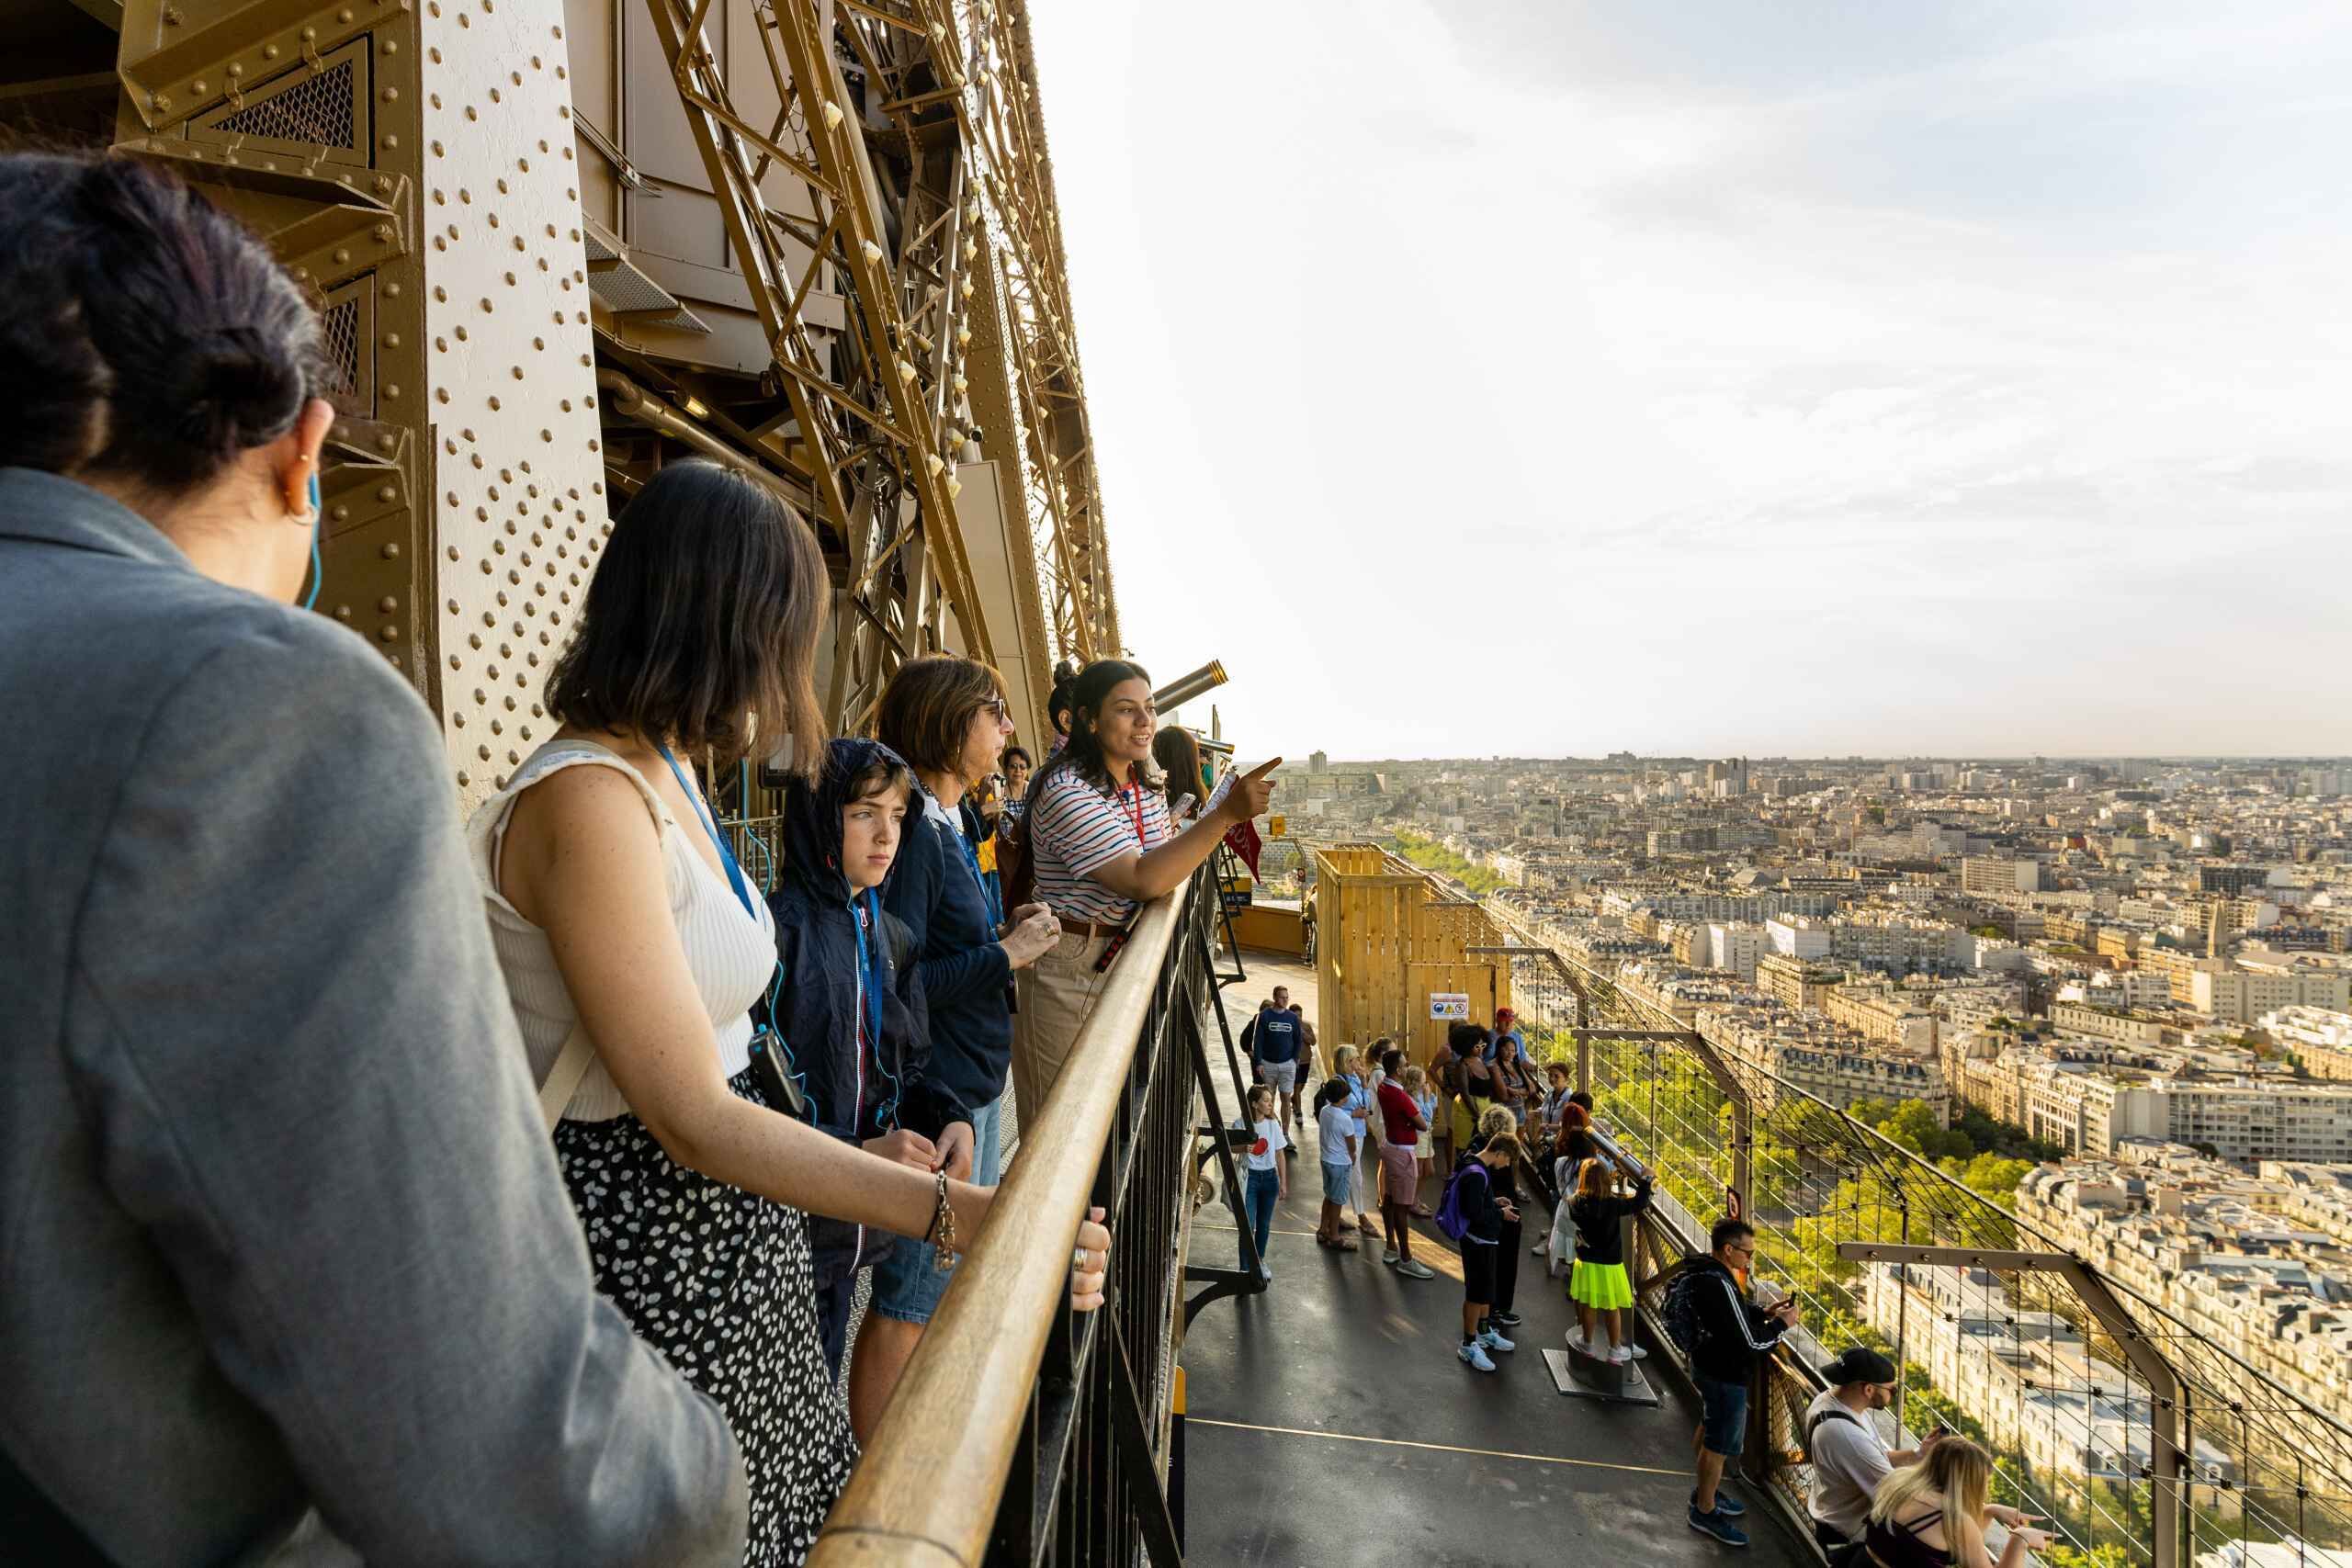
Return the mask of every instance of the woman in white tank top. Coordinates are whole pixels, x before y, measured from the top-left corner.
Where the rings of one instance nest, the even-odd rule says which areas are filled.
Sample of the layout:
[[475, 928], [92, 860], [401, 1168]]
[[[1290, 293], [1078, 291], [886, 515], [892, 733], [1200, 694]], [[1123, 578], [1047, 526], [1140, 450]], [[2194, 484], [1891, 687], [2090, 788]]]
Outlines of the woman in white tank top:
[[[854, 1453], [844, 1410], [819, 1348], [804, 1209], [926, 1239], [952, 1214], [954, 1237], [967, 1245], [985, 1221], [993, 1190], [958, 1184], [930, 1169], [920, 1139], [885, 1158], [828, 1137], [770, 1102], [752, 1066], [751, 1010], [776, 969], [773, 926], [758, 890], [733, 862], [681, 758], [710, 750], [731, 761], [756, 732], [764, 747], [789, 737], [796, 758], [821, 759], [825, 735], [808, 677], [830, 589], [813, 536], [776, 498], [736, 471], [697, 460], [666, 466], [617, 517], [572, 639], [548, 678], [546, 706], [563, 725], [475, 816], [470, 833], [497, 948], [536, 1073], [544, 1080], [575, 1027], [584, 1027], [596, 1056], [564, 1106], [553, 1137], [600, 1283], [643, 1335], [721, 1404], [744, 1451], [752, 1495], [750, 1564], [802, 1562], [847, 1475]], [[1093, 1216], [1072, 1218], [1074, 1305], [1098, 1305], [1109, 1236]]]

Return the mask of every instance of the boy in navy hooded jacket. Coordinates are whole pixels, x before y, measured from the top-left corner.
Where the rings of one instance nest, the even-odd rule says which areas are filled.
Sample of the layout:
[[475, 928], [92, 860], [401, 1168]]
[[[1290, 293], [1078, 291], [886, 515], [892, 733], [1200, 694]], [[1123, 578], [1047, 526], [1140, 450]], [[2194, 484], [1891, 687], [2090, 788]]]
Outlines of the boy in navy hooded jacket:
[[[882, 908], [882, 893], [919, 785], [899, 755], [875, 741], [835, 739], [818, 781], [792, 783], [784, 801], [784, 868], [771, 898], [781, 967], [772, 1024], [784, 1043], [778, 1065], [796, 1077], [812, 1123], [831, 1135], [928, 1171], [938, 1168], [933, 1141], [953, 1122], [968, 1122], [970, 1111], [928, 1075], [928, 1030], [920, 976], [908, 928]], [[882, 1258], [894, 1243], [888, 1234], [811, 1215], [809, 1224], [820, 1331], [828, 1361], [838, 1377], [857, 1270]]]

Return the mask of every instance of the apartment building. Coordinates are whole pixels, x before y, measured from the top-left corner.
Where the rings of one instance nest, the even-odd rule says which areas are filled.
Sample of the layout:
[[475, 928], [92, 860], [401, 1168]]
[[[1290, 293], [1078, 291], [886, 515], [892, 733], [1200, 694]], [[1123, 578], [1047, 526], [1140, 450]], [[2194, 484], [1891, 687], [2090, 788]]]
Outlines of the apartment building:
[[[1852, 1035], [1818, 1012], [1793, 1012], [1735, 1007], [1704, 1007], [1698, 1010], [1695, 1026], [1713, 1045], [1763, 1067], [1776, 1079], [1803, 1089], [1841, 1111], [1860, 1100], [1920, 1100], [1935, 1113], [1939, 1125], [1949, 1125], [1952, 1100], [1940, 1065], [1935, 1057], [1891, 1051]], [[1762, 1091], [1769, 1096], [1777, 1093], [1777, 1085], [1768, 1080]]]
[[1962, 863], [1962, 885], [1964, 891], [1976, 896], [1997, 898], [2019, 893], [2032, 893], [2041, 887], [2041, 864], [2035, 860], [1986, 856], [1966, 856]]
[[2352, 1082], [2352, 1012], [2308, 1006], [2293, 1006], [2262, 1015], [2257, 1025], [2277, 1043], [2290, 1049], [2303, 1070], [2318, 1079]]
[[1911, 1054], [1928, 1055], [1936, 1051], [1938, 1032], [1936, 1018], [1912, 999], [1886, 987], [1859, 987], [1849, 983], [1831, 989], [1822, 1006], [1828, 1020], [1871, 1041]]
[[2298, 1006], [2343, 1011], [2352, 1005], [2352, 979], [2341, 973], [2317, 969], [2290, 968], [2262, 974], [2236, 968], [2222, 972], [2198, 972], [2191, 974], [2191, 1006], [2219, 1021], [2249, 1023], [2266, 1014]]
[[1757, 966], [1757, 985], [1765, 994], [1792, 1010], [1817, 1010], [1823, 1006], [1830, 991], [1846, 978], [1843, 970], [1825, 967], [1776, 952], [1759, 958]]

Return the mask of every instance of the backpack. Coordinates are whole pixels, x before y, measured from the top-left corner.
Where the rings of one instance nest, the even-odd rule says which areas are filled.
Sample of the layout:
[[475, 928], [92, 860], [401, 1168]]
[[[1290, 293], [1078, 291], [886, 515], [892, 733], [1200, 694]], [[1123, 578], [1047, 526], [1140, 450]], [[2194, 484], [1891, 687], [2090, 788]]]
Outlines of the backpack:
[[1701, 1281], [1713, 1278], [1713, 1270], [1693, 1268], [1678, 1276], [1669, 1286], [1662, 1309], [1662, 1324], [1668, 1338], [1687, 1357], [1695, 1355], [1708, 1336], [1697, 1298], [1697, 1289]]
[[1484, 1165], [1474, 1156], [1466, 1156], [1449, 1178], [1434, 1218], [1435, 1224], [1442, 1235], [1458, 1243], [1467, 1235], [1470, 1227], [1470, 1215], [1465, 1212], [1462, 1190], [1465, 1175], [1474, 1168], [1478, 1168], [1482, 1180], [1487, 1180]]
[[1845, 1421], [1861, 1427], [1864, 1424], [1851, 1412], [1841, 1405], [1816, 1413], [1807, 1420], [1804, 1430], [1804, 1449], [1809, 1462], [1815, 1436], [1821, 1426], [1830, 1421]]

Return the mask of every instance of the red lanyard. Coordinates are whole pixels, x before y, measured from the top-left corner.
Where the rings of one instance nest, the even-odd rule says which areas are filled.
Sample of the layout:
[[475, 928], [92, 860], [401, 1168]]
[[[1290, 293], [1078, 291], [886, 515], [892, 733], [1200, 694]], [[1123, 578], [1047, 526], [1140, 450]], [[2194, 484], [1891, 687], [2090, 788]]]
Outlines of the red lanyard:
[[[1138, 784], [1130, 786], [1134, 795], [1132, 810], [1136, 833], [1140, 849], [1147, 851], [1150, 848], [1145, 833], [1144, 799], [1142, 786]], [[1127, 794], [1127, 790], [1121, 790], [1122, 795]]]

